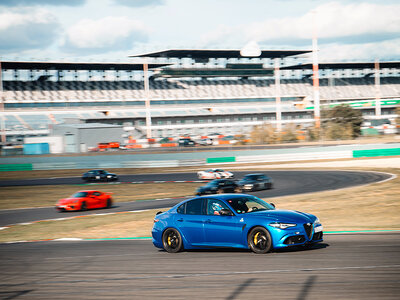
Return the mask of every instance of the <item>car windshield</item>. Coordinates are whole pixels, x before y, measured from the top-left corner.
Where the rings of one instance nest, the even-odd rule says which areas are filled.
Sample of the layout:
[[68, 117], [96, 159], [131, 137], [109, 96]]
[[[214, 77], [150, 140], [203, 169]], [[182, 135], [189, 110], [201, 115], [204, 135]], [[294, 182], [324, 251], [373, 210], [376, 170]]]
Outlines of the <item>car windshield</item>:
[[275, 208], [271, 205], [260, 199], [254, 196], [245, 196], [241, 197], [237, 197], [230, 199], [227, 201], [232, 208], [238, 213], [240, 214], [245, 213], [251, 213], [257, 211], [270, 210], [274, 210]]
[[86, 197], [88, 193], [86, 192], [78, 192], [74, 194], [70, 197], [72, 198], [75, 198]]
[[261, 176], [257, 175], [246, 175], [244, 178], [244, 180], [256, 180]]

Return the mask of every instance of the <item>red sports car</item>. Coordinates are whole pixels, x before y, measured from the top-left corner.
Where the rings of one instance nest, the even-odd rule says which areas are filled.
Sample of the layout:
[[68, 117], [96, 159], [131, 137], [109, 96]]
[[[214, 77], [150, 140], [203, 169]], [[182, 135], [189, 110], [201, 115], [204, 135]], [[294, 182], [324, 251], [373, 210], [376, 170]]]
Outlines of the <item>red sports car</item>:
[[60, 212], [65, 211], [72, 211], [92, 209], [99, 208], [111, 208], [113, 199], [112, 201], [111, 193], [104, 193], [99, 191], [91, 190], [86, 190], [82, 191], [79, 191], [74, 194], [68, 198], [60, 199], [56, 204], [56, 209], [60, 211]]

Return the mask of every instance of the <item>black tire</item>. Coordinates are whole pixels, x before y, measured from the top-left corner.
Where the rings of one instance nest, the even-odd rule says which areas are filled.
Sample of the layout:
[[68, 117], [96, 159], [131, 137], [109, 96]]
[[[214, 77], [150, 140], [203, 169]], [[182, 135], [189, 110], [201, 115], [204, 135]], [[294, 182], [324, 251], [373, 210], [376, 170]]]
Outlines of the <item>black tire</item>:
[[86, 202], [82, 202], [80, 210], [82, 211], [86, 211], [87, 209], [87, 207]]
[[162, 236], [163, 247], [167, 252], [172, 253], [176, 253], [182, 250], [183, 248], [183, 242], [180, 234], [177, 230], [172, 228], [167, 228], [164, 232]]
[[258, 254], [262, 254], [266, 253], [270, 251], [272, 247], [272, 241], [270, 233], [264, 227], [258, 226], [254, 228], [253, 228], [248, 235], [248, 243], [249, 247], [253, 252]]
[[107, 209], [112, 207], [112, 201], [109, 197], [109, 199], [107, 199], [106, 207], [104, 208], [108, 208]]
[[240, 187], [236, 187], [234, 190], [235, 193], [241, 193], [242, 192], [242, 188]]

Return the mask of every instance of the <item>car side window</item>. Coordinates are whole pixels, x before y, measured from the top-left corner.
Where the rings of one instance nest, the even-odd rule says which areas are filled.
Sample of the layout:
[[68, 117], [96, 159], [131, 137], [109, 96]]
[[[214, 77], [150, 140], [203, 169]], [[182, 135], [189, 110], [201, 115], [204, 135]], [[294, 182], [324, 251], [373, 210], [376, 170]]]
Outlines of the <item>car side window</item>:
[[102, 195], [99, 193], [101, 192], [93, 192], [93, 195], [98, 196]]
[[177, 208], [177, 212], [181, 214], [184, 214], [185, 213], [186, 203], [185, 203], [181, 205]]
[[222, 209], [228, 209], [230, 210], [227, 205], [223, 202], [219, 200], [215, 199], [207, 199], [207, 215], [217, 215], [221, 214], [218, 212]]
[[203, 199], [196, 199], [186, 202], [186, 207], [185, 214], [194, 215], [202, 215], [203, 213]]

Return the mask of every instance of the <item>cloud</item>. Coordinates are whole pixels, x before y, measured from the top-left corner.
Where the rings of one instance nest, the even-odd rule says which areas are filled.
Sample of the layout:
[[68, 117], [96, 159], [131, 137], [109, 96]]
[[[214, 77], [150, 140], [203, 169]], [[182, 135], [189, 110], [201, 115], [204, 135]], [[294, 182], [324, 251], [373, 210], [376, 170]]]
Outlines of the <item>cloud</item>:
[[396, 61], [399, 59], [398, 54], [400, 51], [400, 38], [396, 39], [379, 42], [358, 44], [327, 44], [321, 45], [319, 53], [319, 62], [350, 61], [373, 61], [374, 59], [378, 59], [382, 61]]
[[[334, 40], [340, 43], [347, 43], [356, 41], [365, 43], [387, 39], [391, 39], [400, 32], [400, 19], [397, 14], [400, 9], [400, 5], [379, 5], [368, 3], [359, 3], [344, 5], [337, 2], [330, 2], [316, 8], [315, 16], [317, 27], [317, 35], [321, 42], [331, 42]], [[266, 22], [251, 25], [246, 31], [246, 35], [254, 39], [266, 41], [277, 41], [290, 42], [290, 40], [300, 42], [311, 39], [313, 34], [313, 12], [310, 12], [297, 18], [288, 18], [271, 20]]]
[[1, 0], [0, 5], [1, 6], [7, 6], [11, 7], [18, 6], [28, 6], [43, 5], [47, 5], [62, 6], [60, 5], [67, 6], [78, 6], [82, 5], [87, 1], [85, 0], [70, 0], [66, 1], [50, 0]]
[[115, 5], [119, 5], [133, 7], [139, 7], [152, 6], [156, 6], [165, 4], [165, 0], [114, 0]]
[[4, 12], [0, 13], [0, 51], [3, 53], [10, 53], [20, 51], [35, 49], [43, 49], [54, 43], [57, 38], [59, 32], [60, 26], [56, 18], [46, 10], [40, 9], [34, 10], [30, 9], [29, 11], [11, 12]]
[[141, 22], [125, 17], [104, 17], [106, 18], [96, 20], [86, 19], [82, 20], [67, 30], [66, 37], [63, 47], [65, 51], [76, 53], [89, 53], [93, 54], [104, 53], [112, 51], [128, 50], [138, 43], [147, 41], [147, 31], [145, 27]]
[[[344, 5], [343, 3], [335, 2], [330, 2], [317, 7], [315, 16], [318, 32], [319, 43], [362, 43], [379, 42], [392, 39], [397, 37], [400, 30], [400, 19], [397, 12], [400, 11], [400, 5], [396, 4], [390, 5], [381, 5], [370, 3], [352, 3]], [[269, 19], [263, 22], [258, 22], [239, 27], [221, 28], [203, 37], [203, 41], [208, 45], [222, 43], [226, 40], [236, 36], [238, 42], [243, 44], [251, 40], [259, 41], [259, 43], [271, 45], [284, 45], [299, 46], [310, 45], [313, 33], [313, 12], [310, 11], [305, 14], [297, 17]]]

